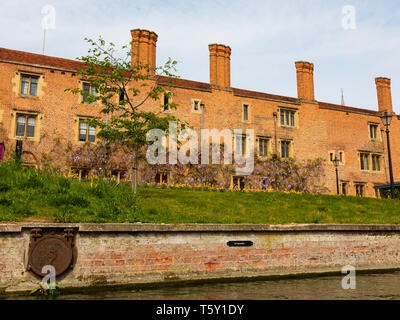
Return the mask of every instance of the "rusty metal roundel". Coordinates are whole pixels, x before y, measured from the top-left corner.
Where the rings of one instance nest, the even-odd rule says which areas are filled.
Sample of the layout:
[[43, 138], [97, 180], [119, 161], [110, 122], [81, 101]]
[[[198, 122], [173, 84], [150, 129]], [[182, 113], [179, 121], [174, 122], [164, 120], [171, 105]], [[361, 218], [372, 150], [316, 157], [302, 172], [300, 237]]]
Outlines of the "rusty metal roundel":
[[60, 235], [54, 234], [47, 234], [37, 240], [32, 246], [30, 251], [29, 260], [30, 267], [34, 273], [43, 277], [47, 274], [42, 273], [42, 268], [46, 265], [50, 265], [54, 266], [55, 270], [57, 276], [61, 274], [67, 270], [71, 266], [73, 259], [73, 253], [70, 245], [66, 238]]

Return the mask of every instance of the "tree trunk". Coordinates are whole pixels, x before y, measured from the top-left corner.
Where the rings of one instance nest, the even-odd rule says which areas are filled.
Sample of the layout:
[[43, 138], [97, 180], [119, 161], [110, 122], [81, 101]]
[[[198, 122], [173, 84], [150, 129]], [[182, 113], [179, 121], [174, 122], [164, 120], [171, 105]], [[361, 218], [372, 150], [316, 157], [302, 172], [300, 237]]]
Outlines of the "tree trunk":
[[136, 196], [137, 191], [138, 179], [138, 153], [137, 148], [135, 148], [134, 155], [134, 157], [132, 165], [132, 174], [131, 187], [134, 194]]

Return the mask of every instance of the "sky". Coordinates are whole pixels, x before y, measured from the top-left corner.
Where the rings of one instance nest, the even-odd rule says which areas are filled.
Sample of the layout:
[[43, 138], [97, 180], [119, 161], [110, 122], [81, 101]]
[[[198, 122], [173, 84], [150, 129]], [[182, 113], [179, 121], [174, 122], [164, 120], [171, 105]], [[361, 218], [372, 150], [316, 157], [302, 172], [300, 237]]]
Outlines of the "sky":
[[[374, 79], [381, 76], [391, 78], [393, 106], [396, 113], [400, 115], [400, 0], [346, 0], [286, 0], [276, 1], [226, 0], [202, 1], [184, 0], [96, 0], [70, 0], [66, 1], [50, 0], [0, 0], [0, 47], [42, 54], [43, 34], [43, 18], [51, 28], [46, 31], [45, 55], [73, 59], [86, 55], [89, 47], [84, 37], [95, 39], [100, 36], [121, 46], [130, 43], [130, 29], [138, 28], [152, 30], [158, 34], [157, 51], [157, 64], [162, 66], [170, 57], [179, 62], [176, 73], [182, 78], [209, 83], [209, 58], [208, 45], [214, 42], [231, 46], [231, 87], [293, 97], [297, 97], [296, 76], [294, 62], [300, 60], [314, 63], [315, 98], [320, 101], [341, 104], [340, 88], [344, 90], [345, 104], [349, 106], [377, 110], [377, 97]], [[54, 7], [55, 19], [48, 19], [48, 6]]]

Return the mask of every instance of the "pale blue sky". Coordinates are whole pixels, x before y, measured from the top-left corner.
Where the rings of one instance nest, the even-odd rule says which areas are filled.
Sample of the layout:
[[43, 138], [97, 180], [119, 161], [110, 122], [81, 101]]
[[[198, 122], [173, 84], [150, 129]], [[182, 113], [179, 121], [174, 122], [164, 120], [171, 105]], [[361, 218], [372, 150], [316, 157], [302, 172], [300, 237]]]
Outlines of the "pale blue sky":
[[[209, 82], [209, 66], [208, 43], [221, 43], [232, 47], [231, 66], [231, 83], [233, 87], [296, 97], [297, 93], [294, 61], [305, 60], [315, 63], [315, 95], [318, 100], [333, 103], [340, 103], [340, 88], [344, 88], [346, 105], [377, 110], [377, 102], [374, 77], [383, 76], [392, 78], [392, 91], [394, 110], [400, 114], [400, 2], [396, 0], [350, 0], [346, 1], [336, 0], [225, 1], [160, 0], [142, 1], [114, 0], [110, 1], [76, 0], [61, 1], [51, 0], [15, 0], [0, 2], [0, 47], [41, 53], [43, 32], [41, 25], [42, 15], [41, 10], [44, 5], [53, 5], [56, 10], [56, 29], [47, 31], [46, 54], [73, 59], [86, 53], [88, 48], [83, 37], [95, 38], [99, 35], [118, 44], [127, 44], [130, 40], [130, 29], [143, 28], [155, 31], [159, 36], [157, 47], [157, 63], [161, 64], [171, 57], [179, 61], [178, 73], [182, 78], [205, 82]], [[342, 8], [346, 5], [353, 5], [356, 10], [356, 28], [351, 30], [342, 29]]]

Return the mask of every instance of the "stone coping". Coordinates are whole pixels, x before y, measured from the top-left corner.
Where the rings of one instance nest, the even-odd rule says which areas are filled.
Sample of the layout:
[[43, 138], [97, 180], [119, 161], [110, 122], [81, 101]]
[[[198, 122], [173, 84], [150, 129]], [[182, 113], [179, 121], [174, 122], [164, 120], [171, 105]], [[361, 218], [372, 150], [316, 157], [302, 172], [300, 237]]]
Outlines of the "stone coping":
[[385, 231], [400, 231], [400, 225], [386, 224], [294, 224], [278, 225], [256, 224], [159, 224], [137, 223], [0, 223], [0, 233], [20, 233], [23, 229], [42, 228], [74, 228], [79, 230], [79, 232], [163, 232], [296, 232], [319, 231], [360, 231], [364, 232]]

